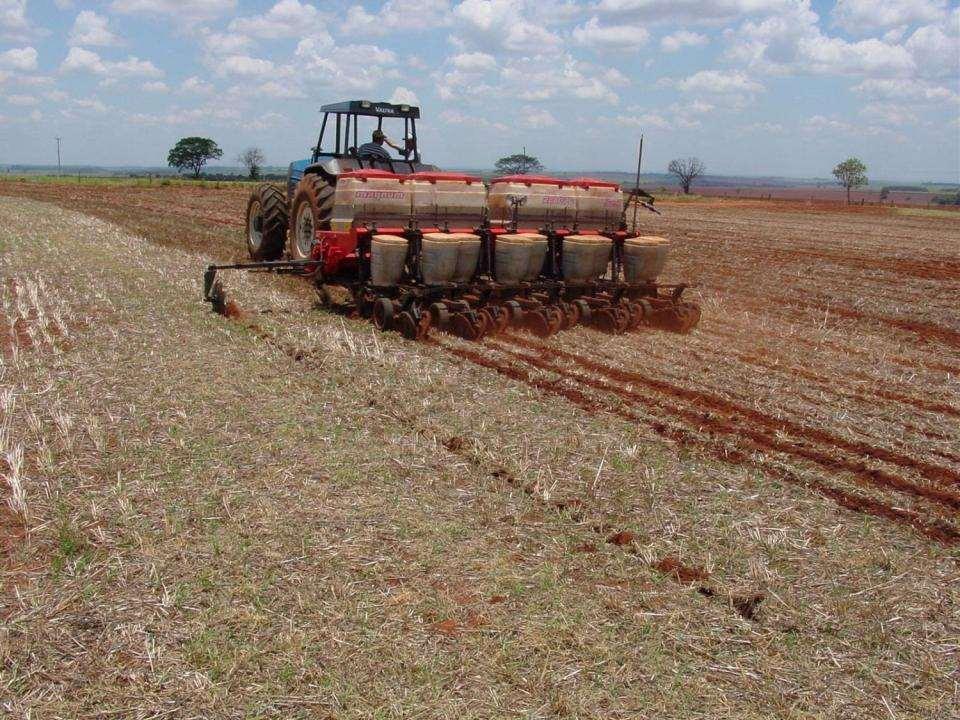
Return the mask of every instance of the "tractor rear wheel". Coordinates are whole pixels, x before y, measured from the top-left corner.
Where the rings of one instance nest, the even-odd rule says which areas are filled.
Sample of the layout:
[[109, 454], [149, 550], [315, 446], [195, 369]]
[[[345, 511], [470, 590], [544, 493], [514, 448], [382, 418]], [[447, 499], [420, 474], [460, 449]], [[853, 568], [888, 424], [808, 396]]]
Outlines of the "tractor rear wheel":
[[282, 190], [274, 185], [263, 184], [253, 190], [248, 201], [246, 216], [246, 235], [248, 251], [253, 261], [270, 261], [279, 259], [282, 255], [286, 239], [288, 221], [288, 210], [286, 198]]
[[309, 258], [315, 239], [315, 233], [319, 230], [329, 230], [333, 211], [334, 187], [320, 174], [307, 174], [300, 181], [295, 191], [289, 219], [289, 241], [288, 254], [293, 259], [300, 260]]

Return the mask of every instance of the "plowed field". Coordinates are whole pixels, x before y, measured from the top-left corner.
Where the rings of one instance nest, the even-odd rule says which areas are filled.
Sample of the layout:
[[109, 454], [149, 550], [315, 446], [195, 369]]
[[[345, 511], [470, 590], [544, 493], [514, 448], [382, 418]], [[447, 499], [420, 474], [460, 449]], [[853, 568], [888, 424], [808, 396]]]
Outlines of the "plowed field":
[[[663, 216], [645, 215], [647, 231], [671, 238], [677, 245], [665, 280], [699, 283], [698, 296], [706, 311], [699, 330], [687, 337], [649, 331], [618, 338], [604, 338], [582, 328], [542, 342], [516, 334], [467, 349], [450, 349], [466, 360], [538, 385], [542, 392], [561, 394], [597, 412], [611, 412], [611, 405], [668, 439], [716, 456], [762, 467], [791, 482], [798, 482], [851, 510], [879, 515], [946, 542], [957, 541], [956, 512], [960, 505], [960, 323], [956, 300], [960, 295], [960, 218], [899, 216], [882, 209], [741, 201], [665, 204]], [[118, 222], [161, 244], [200, 250], [220, 259], [244, 259], [241, 232], [247, 188], [131, 187], [4, 183], [0, 189], [54, 202]]]
[[197, 297], [204, 262], [243, 258], [242, 225], [247, 188], [79, 186], [2, 182], [3, 357], [14, 400], [4, 401], [5, 443], [22, 442], [26, 515], [10, 504], [0, 514], [0, 546], [8, 551], [0, 680], [27, 693], [15, 708], [79, 716], [99, 707], [146, 716], [178, 708], [195, 716], [734, 717], [933, 717], [954, 705], [960, 530], [960, 218], [746, 201], [709, 200], [662, 205], [663, 216], [645, 215], [646, 231], [675, 241], [666, 280], [698, 283], [691, 295], [704, 309], [701, 325], [686, 337], [652, 330], [611, 337], [581, 326], [545, 340], [514, 330], [473, 344], [439, 333], [420, 345], [375, 332], [364, 321], [315, 309], [309, 287], [294, 278], [224, 276], [238, 307], [231, 320], [210, 314]]

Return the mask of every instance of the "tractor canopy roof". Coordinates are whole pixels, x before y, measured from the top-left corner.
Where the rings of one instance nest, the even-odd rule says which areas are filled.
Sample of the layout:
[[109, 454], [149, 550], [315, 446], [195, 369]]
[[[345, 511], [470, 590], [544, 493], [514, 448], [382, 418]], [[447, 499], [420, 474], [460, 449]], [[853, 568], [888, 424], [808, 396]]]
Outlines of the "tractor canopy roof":
[[405, 104], [394, 104], [386, 102], [376, 102], [365, 100], [353, 100], [323, 105], [320, 112], [351, 114], [364, 116], [410, 118], [416, 119], [420, 117], [419, 107]]

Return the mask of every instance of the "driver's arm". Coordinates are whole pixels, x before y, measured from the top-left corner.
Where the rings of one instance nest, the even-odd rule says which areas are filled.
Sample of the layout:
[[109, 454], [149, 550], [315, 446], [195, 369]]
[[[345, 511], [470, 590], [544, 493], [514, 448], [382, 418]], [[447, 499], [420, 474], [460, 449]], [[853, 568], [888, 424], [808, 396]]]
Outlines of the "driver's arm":
[[388, 145], [399, 153], [403, 153], [403, 149], [395, 144], [390, 138], [385, 136], [384, 139], [385, 144]]

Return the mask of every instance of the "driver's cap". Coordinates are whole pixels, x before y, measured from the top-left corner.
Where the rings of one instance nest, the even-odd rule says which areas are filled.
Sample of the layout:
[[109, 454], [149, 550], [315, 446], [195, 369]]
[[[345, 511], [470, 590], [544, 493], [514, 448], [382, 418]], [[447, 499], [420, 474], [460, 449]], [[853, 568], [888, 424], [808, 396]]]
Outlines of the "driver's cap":
[[374, 141], [381, 140], [386, 138], [385, 134], [381, 129], [377, 129], [373, 131], [372, 137]]

